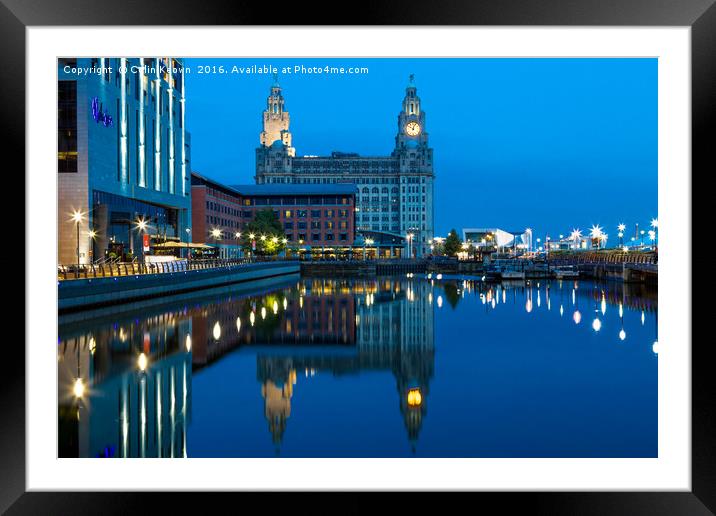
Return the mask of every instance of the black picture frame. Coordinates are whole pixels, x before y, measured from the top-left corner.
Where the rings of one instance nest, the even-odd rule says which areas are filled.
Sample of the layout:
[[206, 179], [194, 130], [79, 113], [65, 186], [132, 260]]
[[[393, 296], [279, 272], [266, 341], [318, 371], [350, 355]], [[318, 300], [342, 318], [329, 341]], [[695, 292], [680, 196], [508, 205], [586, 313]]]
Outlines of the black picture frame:
[[[0, 109], [3, 131], [3, 155], [17, 158], [17, 169], [24, 166], [25, 128], [26, 27], [31, 26], [94, 25], [242, 25], [253, 24], [400, 25], [607, 26], [687, 26], [691, 28], [692, 57], [692, 178], [709, 176], [716, 168], [713, 149], [716, 106], [716, 0], [506, 0], [437, 2], [394, 0], [386, 4], [368, 3], [340, 14], [337, 5], [333, 11], [301, 2], [285, 4], [174, 0], [103, 2], [99, 0], [0, 0]], [[517, 508], [536, 514], [716, 514], [716, 410], [711, 340], [693, 340], [692, 354], [692, 492], [484, 493], [476, 496], [501, 504], [501, 512]], [[0, 510], [9, 514], [114, 513], [148, 509], [146, 494], [117, 492], [109, 493], [25, 493], [25, 350], [15, 342], [6, 342], [4, 360], [14, 366], [5, 368], [0, 392], [2, 423], [0, 438]], [[160, 495], [162, 510], [188, 509], [186, 496], [175, 493]], [[350, 495], [343, 512], [357, 512], [366, 501]], [[420, 507], [422, 496], [415, 496], [401, 503], [403, 510]], [[223, 494], [221, 500], [211, 499], [214, 508], [232, 494]], [[42, 344], [26, 342], [26, 346]]]

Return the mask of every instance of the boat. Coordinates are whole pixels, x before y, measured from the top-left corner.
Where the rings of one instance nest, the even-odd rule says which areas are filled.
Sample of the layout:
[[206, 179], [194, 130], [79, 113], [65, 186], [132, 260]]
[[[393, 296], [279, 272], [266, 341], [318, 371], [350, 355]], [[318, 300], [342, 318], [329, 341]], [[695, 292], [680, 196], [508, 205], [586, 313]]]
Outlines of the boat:
[[572, 266], [563, 266], [561, 267], [556, 267], [552, 270], [554, 274], [557, 279], [579, 279], [579, 271]]
[[525, 279], [525, 271], [509, 270], [505, 269], [501, 271], [501, 276], [503, 280], [521, 280]]

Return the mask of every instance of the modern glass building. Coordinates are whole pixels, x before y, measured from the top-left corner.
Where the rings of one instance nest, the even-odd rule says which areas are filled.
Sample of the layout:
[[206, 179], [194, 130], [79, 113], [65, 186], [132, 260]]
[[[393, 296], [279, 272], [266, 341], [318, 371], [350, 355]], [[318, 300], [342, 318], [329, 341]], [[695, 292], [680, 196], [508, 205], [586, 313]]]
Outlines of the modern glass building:
[[182, 60], [168, 57], [150, 58], [58, 58], [58, 264], [88, 263], [110, 258], [128, 260], [141, 259], [147, 242], [169, 240], [189, 241], [191, 228], [190, 138], [185, 126], [186, 99]]

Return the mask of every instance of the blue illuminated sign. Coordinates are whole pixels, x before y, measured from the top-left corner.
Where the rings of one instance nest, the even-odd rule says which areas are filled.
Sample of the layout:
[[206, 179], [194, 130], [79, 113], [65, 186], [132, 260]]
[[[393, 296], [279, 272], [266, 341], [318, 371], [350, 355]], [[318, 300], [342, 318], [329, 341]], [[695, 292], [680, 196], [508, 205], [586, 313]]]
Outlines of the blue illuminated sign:
[[97, 97], [94, 97], [91, 104], [92, 116], [95, 122], [103, 124], [106, 127], [111, 127], [113, 124], [113, 119], [111, 115], [107, 112], [102, 110], [102, 105]]

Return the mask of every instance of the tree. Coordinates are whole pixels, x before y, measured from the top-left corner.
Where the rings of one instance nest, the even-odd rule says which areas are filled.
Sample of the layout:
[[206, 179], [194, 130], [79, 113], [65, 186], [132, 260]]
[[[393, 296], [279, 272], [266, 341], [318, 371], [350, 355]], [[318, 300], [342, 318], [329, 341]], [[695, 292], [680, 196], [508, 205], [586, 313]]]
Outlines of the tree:
[[242, 232], [242, 246], [247, 250], [251, 250], [252, 246], [252, 240], [249, 235], [253, 234], [256, 245], [256, 253], [266, 255], [274, 255], [286, 248], [283, 242], [285, 237], [283, 227], [272, 208], [267, 208], [256, 212], [254, 220], [247, 224], [246, 228]]
[[461, 246], [462, 242], [457, 233], [455, 229], [452, 229], [445, 240], [444, 247], [444, 251], [447, 256], [455, 256], [461, 250]]

